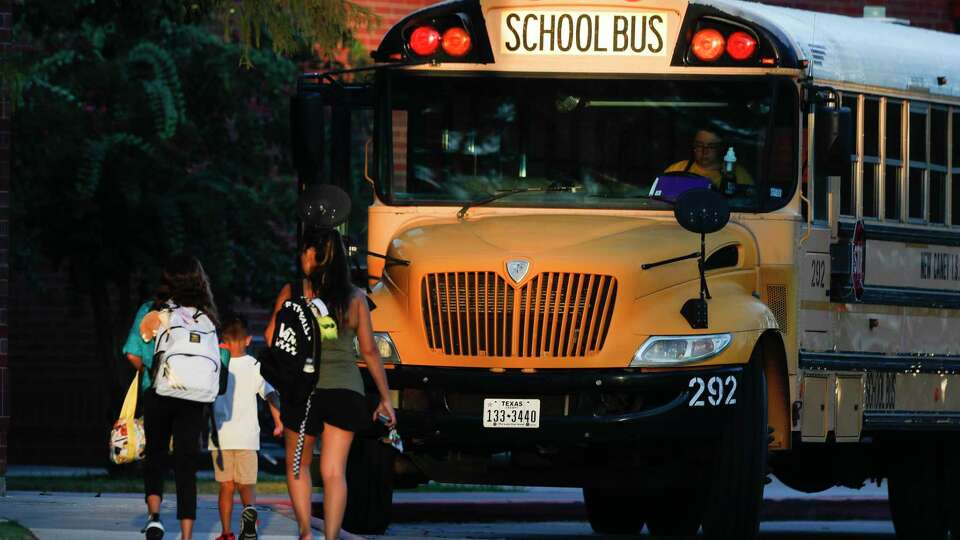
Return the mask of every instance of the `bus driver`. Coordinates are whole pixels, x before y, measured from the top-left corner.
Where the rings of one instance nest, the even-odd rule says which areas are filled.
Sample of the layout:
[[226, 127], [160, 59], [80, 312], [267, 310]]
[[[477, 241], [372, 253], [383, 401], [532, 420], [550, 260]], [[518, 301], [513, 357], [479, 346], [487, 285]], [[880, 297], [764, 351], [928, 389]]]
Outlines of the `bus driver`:
[[[720, 189], [723, 174], [725, 151], [724, 143], [717, 131], [709, 127], [702, 127], [697, 130], [693, 141], [692, 152], [692, 159], [683, 160], [675, 163], [666, 168], [664, 172], [678, 172], [691, 173], [710, 179], [716, 188]], [[742, 185], [754, 185], [754, 180], [744, 167], [734, 164], [734, 177], [737, 184]]]

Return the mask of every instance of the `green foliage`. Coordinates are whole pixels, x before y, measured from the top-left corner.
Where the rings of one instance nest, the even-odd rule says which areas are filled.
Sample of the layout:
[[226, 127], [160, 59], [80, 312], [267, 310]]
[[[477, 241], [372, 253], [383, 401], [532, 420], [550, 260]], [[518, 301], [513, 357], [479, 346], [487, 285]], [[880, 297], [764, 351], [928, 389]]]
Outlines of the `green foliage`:
[[301, 51], [317, 49], [326, 52], [350, 45], [353, 40], [353, 28], [371, 28], [379, 20], [369, 9], [347, 0], [209, 0], [205, 2], [193, 2], [192, 7], [199, 12], [209, 8], [223, 24], [225, 40], [236, 34], [243, 54], [242, 61], [247, 67], [254, 63], [250, 53], [252, 49], [260, 47], [265, 32], [270, 36], [273, 49], [280, 54], [288, 56]]
[[100, 182], [103, 166], [111, 151], [123, 151], [122, 145], [140, 151], [145, 159], [157, 158], [154, 146], [137, 136], [127, 133], [112, 133], [99, 140], [89, 141], [87, 149], [85, 159], [78, 172], [77, 180], [74, 185], [77, 195], [84, 199], [90, 199], [96, 196], [97, 188]]
[[[197, 254], [211, 277], [218, 303], [223, 308], [240, 298], [268, 305], [292, 270], [295, 184], [288, 156], [288, 100], [298, 69], [271, 50], [244, 50], [241, 43], [227, 42], [201, 17], [186, 17], [179, 2], [157, 0], [130, 2], [111, 0], [33, 0], [15, 14], [21, 38], [32, 46], [24, 51], [23, 102], [12, 120], [18, 146], [13, 154], [13, 220], [18, 224], [12, 251], [15, 271], [24, 273], [49, 262], [68, 270], [77, 293], [93, 293], [111, 285], [123, 290], [152, 290], [162, 260], [177, 250]], [[117, 320], [126, 321], [128, 302], [124, 298], [115, 308]], [[254, 68], [242, 69], [236, 59], [247, 53]]]
[[158, 137], [162, 139], [169, 139], [174, 135], [178, 126], [186, 120], [184, 97], [181, 90], [178, 73], [172, 57], [164, 50], [150, 42], [144, 42], [136, 45], [128, 54], [128, 60], [130, 67], [135, 69], [140, 64], [144, 64], [152, 73], [152, 78], [141, 80], [155, 123]]

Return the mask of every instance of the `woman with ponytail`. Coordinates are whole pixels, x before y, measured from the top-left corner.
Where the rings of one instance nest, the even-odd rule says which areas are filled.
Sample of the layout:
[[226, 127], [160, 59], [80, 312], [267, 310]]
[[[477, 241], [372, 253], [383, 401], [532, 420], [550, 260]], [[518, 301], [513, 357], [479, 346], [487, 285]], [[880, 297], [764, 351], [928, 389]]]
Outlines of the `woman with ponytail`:
[[[340, 234], [334, 229], [311, 228], [304, 233], [300, 258], [302, 278], [284, 286], [277, 299], [273, 316], [264, 334], [271, 346], [273, 362], [287, 366], [280, 385], [285, 440], [288, 489], [298, 523], [301, 540], [312, 539], [310, 524], [312, 484], [310, 474], [312, 452], [317, 436], [321, 437], [320, 471], [323, 479], [324, 531], [326, 540], [338, 539], [345, 509], [347, 490], [345, 474], [348, 453], [355, 433], [367, 427], [381, 415], [390, 428], [397, 422], [389, 396], [385, 372], [374, 342], [369, 308], [365, 294], [351, 283], [346, 251]], [[356, 364], [359, 359], [365, 363], [380, 397], [376, 411], [368, 411], [360, 371]]]

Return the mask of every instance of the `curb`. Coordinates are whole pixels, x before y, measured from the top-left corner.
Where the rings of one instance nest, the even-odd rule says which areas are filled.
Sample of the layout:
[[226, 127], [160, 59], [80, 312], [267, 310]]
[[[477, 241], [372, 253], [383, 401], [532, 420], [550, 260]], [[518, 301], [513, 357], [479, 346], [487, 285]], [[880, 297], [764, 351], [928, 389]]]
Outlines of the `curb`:
[[[578, 500], [560, 501], [528, 501], [479, 500], [475, 501], [430, 502], [418, 501], [395, 501], [392, 506], [391, 523], [404, 523], [438, 522], [438, 515], [445, 522], [487, 522], [510, 521], [524, 522], [545, 521], [585, 521], [587, 517], [584, 503]], [[765, 499], [761, 511], [761, 520], [766, 522], [787, 521], [891, 521], [888, 500], [878, 498], [824, 499], [798, 498], [794, 499]], [[314, 502], [315, 515], [321, 513], [322, 503]], [[284, 505], [279, 502], [277, 512]]]

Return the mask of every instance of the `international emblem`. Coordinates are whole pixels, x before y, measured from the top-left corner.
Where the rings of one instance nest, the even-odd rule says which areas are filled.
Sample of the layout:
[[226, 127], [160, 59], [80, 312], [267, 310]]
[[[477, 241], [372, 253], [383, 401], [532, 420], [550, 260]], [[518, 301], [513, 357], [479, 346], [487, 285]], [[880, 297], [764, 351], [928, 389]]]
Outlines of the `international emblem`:
[[519, 259], [507, 261], [506, 266], [508, 274], [514, 282], [519, 283], [526, 275], [529, 269], [530, 261]]

